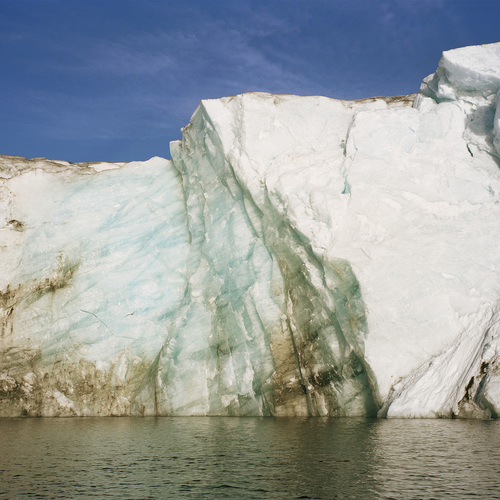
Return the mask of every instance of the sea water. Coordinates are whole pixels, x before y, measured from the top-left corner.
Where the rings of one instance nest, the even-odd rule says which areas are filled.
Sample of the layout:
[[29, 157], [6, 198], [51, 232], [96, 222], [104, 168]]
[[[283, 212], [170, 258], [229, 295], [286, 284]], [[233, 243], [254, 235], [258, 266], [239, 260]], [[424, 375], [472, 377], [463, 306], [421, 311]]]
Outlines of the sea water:
[[288, 418], [160, 417], [156, 418], [134, 418], [0, 419], [0, 498], [272, 498], [500, 498], [500, 421], [334, 419], [322, 418]]

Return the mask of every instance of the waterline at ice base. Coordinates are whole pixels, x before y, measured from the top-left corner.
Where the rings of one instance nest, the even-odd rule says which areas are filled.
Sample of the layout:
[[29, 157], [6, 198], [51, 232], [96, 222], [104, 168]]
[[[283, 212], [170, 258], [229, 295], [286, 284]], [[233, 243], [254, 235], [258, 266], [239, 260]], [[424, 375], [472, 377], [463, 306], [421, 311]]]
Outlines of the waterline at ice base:
[[500, 43], [445, 51], [436, 72], [423, 80], [420, 94], [346, 101], [327, 98], [252, 93], [201, 102], [183, 132], [183, 140], [170, 143], [172, 161], [156, 157], [146, 162], [73, 164], [63, 161], [0, 156], [0, 416], [217, 415], [252, 416], [365, 416], [421, 418], [498, 418], [500, 408]]

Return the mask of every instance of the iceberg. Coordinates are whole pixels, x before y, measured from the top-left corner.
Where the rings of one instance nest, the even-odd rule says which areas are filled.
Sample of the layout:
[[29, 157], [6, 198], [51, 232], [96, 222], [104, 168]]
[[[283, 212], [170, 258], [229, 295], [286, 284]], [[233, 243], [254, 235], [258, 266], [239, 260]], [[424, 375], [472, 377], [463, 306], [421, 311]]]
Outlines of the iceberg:
[[183, 132], [183, 139], [170, 143], [171, 160], [155, 157], [146, 162], [72, 164], [68, 162], [0, 156], [0, 416], [214, 415], [339, 416], [498, 418], [500, 409], [500, 47], [499, 43], [445, 51], [436, 72], [423, 80], [420, 94], [344, 101], [329, 98], [252, 93], [201, 102]]

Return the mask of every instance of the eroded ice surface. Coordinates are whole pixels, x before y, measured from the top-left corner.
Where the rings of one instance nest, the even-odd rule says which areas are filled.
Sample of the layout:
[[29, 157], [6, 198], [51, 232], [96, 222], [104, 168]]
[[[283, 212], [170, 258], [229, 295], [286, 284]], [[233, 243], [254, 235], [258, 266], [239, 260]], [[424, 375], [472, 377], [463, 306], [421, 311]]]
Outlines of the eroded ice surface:
[[500, 411], [499, 315], [500, 233], [500, 43], [445, 52], [436, 73], [424, 79], [421, 94], [351, 101], [257, 93], [201, 102], [179, 141], [171, 143], [172, 162], [158, 158], [126, 164], [81, 164], [2, 157], [0, 197], [0, 415], [152, 415], [341, 415], [497, 417]]

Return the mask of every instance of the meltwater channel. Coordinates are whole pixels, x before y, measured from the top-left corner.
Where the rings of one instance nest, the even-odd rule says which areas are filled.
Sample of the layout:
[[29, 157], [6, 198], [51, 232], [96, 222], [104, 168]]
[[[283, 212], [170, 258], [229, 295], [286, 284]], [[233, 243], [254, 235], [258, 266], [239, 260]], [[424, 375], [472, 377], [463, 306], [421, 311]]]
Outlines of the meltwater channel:
[[331, 498], [500, 498], [500, 421], [335, 419], [321, 418], [298, 418], [152, 417], [142, 418], [0, 419], [0, 498], [253, 498], [258, 499]]

